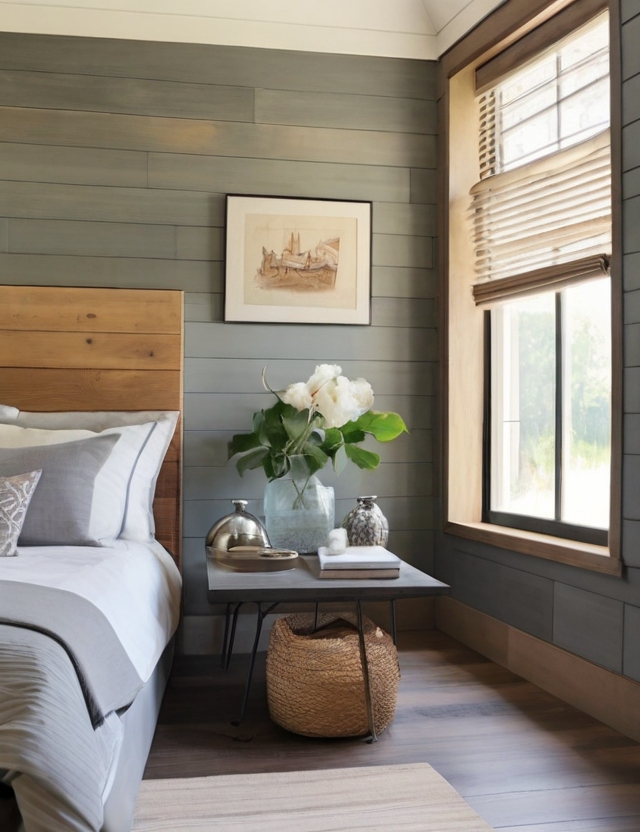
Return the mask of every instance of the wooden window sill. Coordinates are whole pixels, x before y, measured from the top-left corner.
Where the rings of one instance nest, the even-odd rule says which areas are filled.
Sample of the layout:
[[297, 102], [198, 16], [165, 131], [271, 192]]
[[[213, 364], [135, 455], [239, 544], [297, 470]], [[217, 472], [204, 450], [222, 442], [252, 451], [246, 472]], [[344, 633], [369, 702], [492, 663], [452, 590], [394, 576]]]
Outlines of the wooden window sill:
[[621, 560], [612, 556], [608, 547], [578, 542], [552, 536], [480, 522], [449, 522], [445, 529], [445, 533], [450, 534], [517, 552], [613, 575], [621, 575], [623, 566]]

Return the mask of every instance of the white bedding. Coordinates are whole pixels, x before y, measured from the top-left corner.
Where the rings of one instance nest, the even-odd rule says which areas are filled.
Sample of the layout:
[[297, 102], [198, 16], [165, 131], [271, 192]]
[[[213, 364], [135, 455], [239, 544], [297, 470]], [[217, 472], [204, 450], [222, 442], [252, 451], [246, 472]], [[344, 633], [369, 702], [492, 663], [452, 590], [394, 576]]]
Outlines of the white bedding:
[[147, 682], [163, 650], [178, 626], [181, 591], [181, 577], [173, 559], [158, 542], [143, 543], [117, 539], [108, 547], [57, 546], [53, 547], [18, 547], [18, 557], [0, 559], [0, 580], [20, 581], [73, 592], [90, 602], [106, 616], [142, 680]]

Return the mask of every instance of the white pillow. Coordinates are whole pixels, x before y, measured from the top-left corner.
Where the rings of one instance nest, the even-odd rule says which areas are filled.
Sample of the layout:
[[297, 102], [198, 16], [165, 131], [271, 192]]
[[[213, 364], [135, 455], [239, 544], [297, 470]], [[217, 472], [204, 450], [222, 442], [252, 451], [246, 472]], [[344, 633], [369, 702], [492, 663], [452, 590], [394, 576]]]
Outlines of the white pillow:
[[174, 433], [180, 411], [167, 411], [39, 412], [20, 411], [12, 407], [0, 405], [0, 422], [15, 424], [25, 427], [42, 428], [51, 430], [72, 429], [81, 429], [99, 432], [110, 428], [155, 422], [156, 426], [142, 450], [132, 478], [126, 513], [120, 536], [125, 539], [146, 541], [154, 537], [153, 501], [158, 474]]
[[105, 462], [95, 477], [89, 523], [89, 537], [102, 543], [120, 537], [124, 526], [134, 472], [142, 451], [156, 427], [156, 422], [148, 422], [144, 424], [107, 429], [98, 433], [90, 430], [50, 430], [21, 427], [17, 425], [0, 424], [0, 448], [9, 449], [29, 448], [71, 443], [99, 436], [115, 435], [119, 437]]

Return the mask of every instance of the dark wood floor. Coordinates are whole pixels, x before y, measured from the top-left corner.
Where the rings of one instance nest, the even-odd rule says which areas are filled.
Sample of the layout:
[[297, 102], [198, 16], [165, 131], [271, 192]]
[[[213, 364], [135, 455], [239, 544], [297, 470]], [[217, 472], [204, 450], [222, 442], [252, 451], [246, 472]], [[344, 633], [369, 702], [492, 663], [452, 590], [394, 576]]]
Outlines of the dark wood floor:
[[330, 768], [426, 761], [439, 771], [490, 825], [505, 832], [640, 832], [640, 746], [438, 632], [400, 634], [401, 683], [395, 720], [375, 745], [358, 740], [321, 740], [298, 737], [279, 728], [269, 720], [264, 688], [264, 657], [259, 657], [256, 680], [243, 725], [233, 727], [246, 668], [245, 657], [234, 657], [230, 671], [222, 672], [216, 659], [208, 657], [179, 657], [176, 661], [145, 774], [145, 778], [171, 778], [224, 774]]

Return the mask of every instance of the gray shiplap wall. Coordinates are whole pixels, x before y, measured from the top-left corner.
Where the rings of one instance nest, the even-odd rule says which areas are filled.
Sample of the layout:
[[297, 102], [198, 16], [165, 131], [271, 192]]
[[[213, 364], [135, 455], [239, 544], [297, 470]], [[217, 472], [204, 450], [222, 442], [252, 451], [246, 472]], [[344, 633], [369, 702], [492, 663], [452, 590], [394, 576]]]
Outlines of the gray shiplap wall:
[[622, 578], [612, 577], [440, 535], [437, 542], [436, 575], [452, 584], [454, 597], [488, 614], [605, 667], [640, 682], [640, 169], [640, 50], [640, 0], [622, 0], [623, 225], [624, 335], [624, 382], [623, 558], [627, 568]]
[[[251, 510], [260, 514], [264, 475], [255, 471], [241, 480], [226, 460], [226, 443], [233, 432], [250, 428], [251, 413], [271, 400], [261, 389], [260, 370], [268, 362], [270, 384], [276, 388], [308, 377], [317, 362], [339, 362], [348, 375], [367, 377], [375, 389], [377, 408], [401, 411], [412, 432], [382, 449], [383, 462], [376, 472], [345, 471], [338, 479], [329, 474], [322, 478], [336, 487], [338, 519], [346, 513], [359, 493], [376, 493], [392, 528], [391, 547], [416, 565], [431, 570], [433, 554], [432, 428], [436, 349], [432, 239], [435, 233], [435, 65], [425, 62], [224, 47], [24, 35], [0, 33], [0, 281], [7, 283], [183, 289], [186, 293], [185, 393], [185, 613], [208, 615], [202, 538], [215, 520], [230, 509], [229, 498], [246, 496]], [[372, 327], [226, 324], [222, 322], [225, 193], [243, 193], [373, 201]]]

